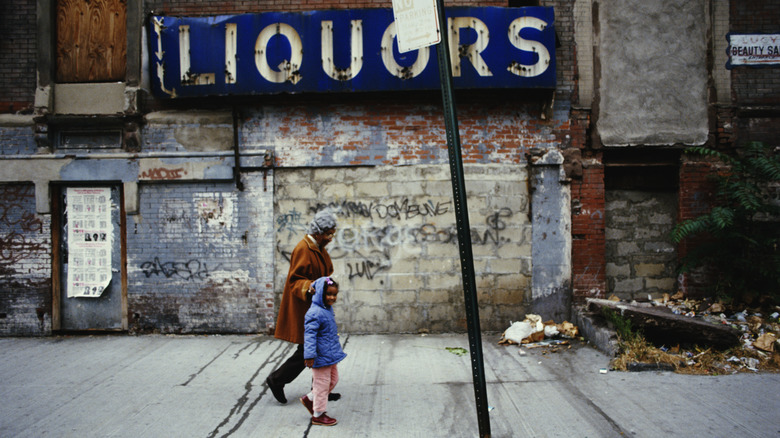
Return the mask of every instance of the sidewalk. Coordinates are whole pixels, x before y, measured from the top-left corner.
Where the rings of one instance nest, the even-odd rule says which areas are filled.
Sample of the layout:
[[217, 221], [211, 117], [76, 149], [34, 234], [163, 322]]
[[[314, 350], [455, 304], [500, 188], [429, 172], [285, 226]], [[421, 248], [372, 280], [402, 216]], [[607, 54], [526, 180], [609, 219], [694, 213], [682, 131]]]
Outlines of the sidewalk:
[[[310, 426], [308, 413], [296, 399], [309, 389], [309, 370], [286, 388], [288, 405], [277, 404], [263, 382], [268, 373], [292, 352], [292, 345], [266, 336], [102, 336], [31, 338], [0, 338], [0, 437], [479, 437], [469, 355], [458, 355], [447, 347], [469, 348], [465, 335], [342, 335], [348, 356], [340, 365], [342, 400], [329, 403], [328, 413], [340, 422], [334, 427]], [[492, 437], [656, 437], [660, 436], [755, 437], [780, 437], [780, 374], [741, 374], [717, 377], [680, 375], [667, 372], [598, 372], [608, 366], [609, 357], [584, 344], [554, 353], [542, 348], [521, 351], [519, 347], [497, 345], [498, 336], [484, 336], [483, 345]]]

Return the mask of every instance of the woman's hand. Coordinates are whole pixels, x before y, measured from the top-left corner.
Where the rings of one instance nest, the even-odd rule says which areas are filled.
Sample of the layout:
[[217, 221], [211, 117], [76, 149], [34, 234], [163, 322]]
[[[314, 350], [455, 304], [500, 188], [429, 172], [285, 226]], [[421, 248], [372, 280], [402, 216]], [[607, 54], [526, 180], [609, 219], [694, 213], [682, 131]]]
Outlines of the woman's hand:
[[314, 363], [314, 359], [305, 359], [305, 363], [306, 367], [311, 368], [312, 368]]

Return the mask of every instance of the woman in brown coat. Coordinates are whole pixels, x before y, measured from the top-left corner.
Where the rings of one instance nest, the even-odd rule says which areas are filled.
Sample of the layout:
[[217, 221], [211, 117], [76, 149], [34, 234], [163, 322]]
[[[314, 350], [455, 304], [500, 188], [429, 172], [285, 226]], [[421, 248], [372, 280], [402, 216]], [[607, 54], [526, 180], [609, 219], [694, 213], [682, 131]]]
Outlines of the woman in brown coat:
[[310, 305], [313, 292], [311, 285], [318, 278], [331, 275], [333, 271], [332, 261], [325, 248], [332, 240], [336, 229], [336, 218], [326, 210], [317, 213], [310, 224], [306, 235], [296, 246], [291, 255], [290, 266], [281, 301], [275, 329], [275, 337], [299, 345], [294, 353], [277, 369], [267, 377], [266, 382], [278, 402], [287, 403], [283, 387], [292, 381], [306, 368], [303, 355], [304, 327], [304, 317]]

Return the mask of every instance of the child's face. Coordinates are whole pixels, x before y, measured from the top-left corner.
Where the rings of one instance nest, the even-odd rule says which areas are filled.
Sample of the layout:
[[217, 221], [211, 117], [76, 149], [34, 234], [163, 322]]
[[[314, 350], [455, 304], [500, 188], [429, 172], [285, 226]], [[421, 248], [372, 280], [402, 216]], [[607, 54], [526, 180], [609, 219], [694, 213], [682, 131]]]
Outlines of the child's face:
[[337, 301], [337, 297], [339, 290], [335, 285], [329, 285], [325, 291], [323, 299], [325, 306], [331, 306]]

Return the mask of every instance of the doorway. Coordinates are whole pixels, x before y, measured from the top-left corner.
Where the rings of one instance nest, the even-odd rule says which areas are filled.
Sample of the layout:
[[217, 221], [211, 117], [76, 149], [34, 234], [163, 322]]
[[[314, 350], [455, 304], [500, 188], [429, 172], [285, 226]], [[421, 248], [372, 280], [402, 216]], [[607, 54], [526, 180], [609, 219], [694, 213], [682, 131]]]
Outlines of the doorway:
[[54, 256], [53, 289], [53, 329], [67, 331], [99, 330], [116, 331], [127, 329], [127, 309], [124, 237], [124, 212], [121, 185], [96, 185], [59, 185], [53, 192], [53, 219], [56, 223], [52, 224]]
[[639, 149], [611, 150], [605, 152], [605, 246], [607, 293], [625, 300], [647, 300], [675, 294], [677, 287], [677, 251], [669, 236], [676, 223], [678, 199], [679, 151], [672, 149], [650, 148]]

